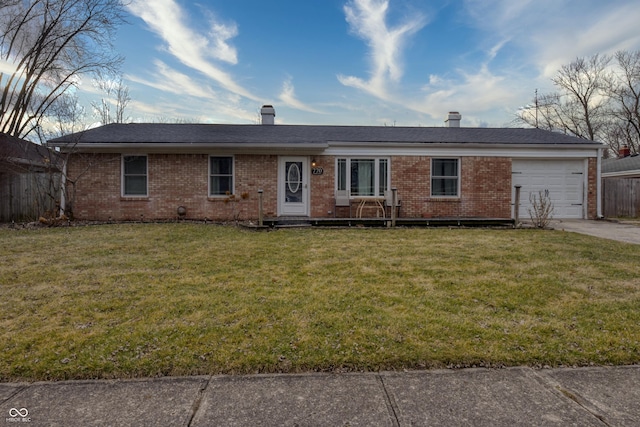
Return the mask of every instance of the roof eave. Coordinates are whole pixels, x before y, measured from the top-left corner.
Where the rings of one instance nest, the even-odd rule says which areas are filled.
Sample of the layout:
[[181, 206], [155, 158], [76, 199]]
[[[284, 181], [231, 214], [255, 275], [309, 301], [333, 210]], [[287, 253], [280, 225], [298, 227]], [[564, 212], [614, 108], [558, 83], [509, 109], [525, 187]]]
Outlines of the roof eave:
[[618, 171], [606, 172], [602, 172], [601, 176], [604, 178], [617, 177], [633, 177], [640, 176], [640, 169], [636, 169], [634, 170]]
[[604, 144], [595, 142], [587, 143], [523, 143], [507, 142], [503, 143], [489, 142], [444, 142], [432, 141], [410, 142], [364, 142], [358, 141], [354, 142], [346, 141], [329, 141], [328, 146], [357, 147], [376, 146], [374, 147], [388, 146], [396, 148], [414, 148], [420, 145], [445, 145], [449, 147], [454, 147], [467, 148], [471, 147], [476, 148], [503, 148], [505, 147], [531, 149], [529, 148], [554, 147], [572, 149], [594, 149], [605, 148]]
[[76, 143], [49, 141], [47, 146], [61, 149], [65, 152], [120, 152], [124, 150], [137, 151], [157, 151], [186, 152], [216, 150], [233, 150], [244, 151], [251, 150], [270, 151], [285, 150], [316, 151], [326, 149], [330, 147], [377, 148], [385, 147], [392, 148], [407, 148], [444, 146], [452, 148], [496, 148], [525, 149], [548, 148], [552, 147], [558, 149], [586, 149], [595, 150], [603, 148], [605, 144], [590, 142], [592, 143], [504, 143], [456, 142], [417, 142], [359, 141], [334, 141], [322, 142], [288, 143], [227, 142], [223, 143], [210, 142], [200, 143], [189, 143], [185, 142], [177, 143], [127, 142], [88, 142]]
[[114, 142], [102, 143], [78, 143], [56, 142], [51, 141], [46, 144], [51, 147], [59, 148], [64, 151], [79, 152], [101, 152], [110, 151], [110, 152], [127, 150], [138, 151], [186, 151], [227, 150], [231, 149], [243, 151], [246, 150], [290, 150], [313, 151], [321, 150], [329, 147], [327, 143], [221, 143], [134, 143], [130, 142], [126, 143], [118, 143]]
[[28, 159], [13, 157], [8, 157], [4, 159], [10, 163], [17, 165], [47, 169], [60, 170], [60, 167], [58, 165], [49, 163], [32, 160]]

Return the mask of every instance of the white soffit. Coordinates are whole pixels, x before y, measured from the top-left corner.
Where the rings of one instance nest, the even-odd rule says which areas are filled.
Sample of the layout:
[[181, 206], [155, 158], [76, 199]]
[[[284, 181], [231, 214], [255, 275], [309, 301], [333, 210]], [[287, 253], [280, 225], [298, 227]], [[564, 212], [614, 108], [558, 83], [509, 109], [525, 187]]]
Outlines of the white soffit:
[[531, 158], [577, 158], [598, 157], [598, 148], [577, 148], [525, 147], [431, 147], [416, 147], [412, 148], [402, 147], [340, 147], [332, 146], [321, 153], [325, 155], [348, 156], [429, 156], [488, 157]]

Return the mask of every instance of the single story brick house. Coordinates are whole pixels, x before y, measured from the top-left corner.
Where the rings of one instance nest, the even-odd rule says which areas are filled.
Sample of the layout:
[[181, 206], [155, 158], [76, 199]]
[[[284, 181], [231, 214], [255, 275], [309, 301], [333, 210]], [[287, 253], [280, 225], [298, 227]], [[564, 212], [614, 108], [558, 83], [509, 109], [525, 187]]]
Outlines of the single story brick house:
[[71, 154], [66, 165], [66, 205], [77, 219], [106, 220], [171, 219], [181, 214], [184, 218], [219, 220], [258, 218], [258, 199], [262, 197], [265, 216], [323, 218], [389, 215], [392, 189], [396, 189], [398, 213], [403, 218], [468, 218], [511, 219], [514, 214], [515, 186], [521, 186], [521, 217], [526, 217], [530, 192], [545, 191], [554, 202], [554, 218], [597, 218], [600, 214], [600, 163], [602, 144], [538, 129], [460, 127], [461, 114], [450, 113], [444, 127], [401, 127], [282, 125], [274, 124], [275, 110], [271, 105], [261, 109], [262, 124], [249, 125], [217, 124], [112, 124], [50, 140], [49, 145]]

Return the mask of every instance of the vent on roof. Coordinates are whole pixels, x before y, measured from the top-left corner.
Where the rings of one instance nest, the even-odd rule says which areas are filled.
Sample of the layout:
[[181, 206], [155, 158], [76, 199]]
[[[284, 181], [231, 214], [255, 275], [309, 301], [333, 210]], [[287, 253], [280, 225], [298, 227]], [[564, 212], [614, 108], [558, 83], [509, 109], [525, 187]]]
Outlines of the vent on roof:
[[263, 125], [274, 125], [275, 121], [275, 110], [273, 106], [271, 105], [263, 105], [261, 109], [262, 126]]
[[452, 128], [458, 128], [460, 127], [461, 115], [459, 112], [449, 112], [447, 120], [445, 120], [446, 126]]

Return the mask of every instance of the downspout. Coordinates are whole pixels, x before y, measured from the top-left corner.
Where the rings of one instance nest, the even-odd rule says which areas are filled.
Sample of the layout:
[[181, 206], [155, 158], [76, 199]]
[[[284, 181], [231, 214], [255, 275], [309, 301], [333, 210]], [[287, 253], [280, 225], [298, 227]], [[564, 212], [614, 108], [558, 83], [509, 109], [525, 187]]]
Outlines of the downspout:
[[61, 179], [60, 186], [60, 216], [65, 215], [66, 213], [66, 186], [67, 166], [68, 156], [65, 156], [63, 162], [63, 166]]
[[597, 162], [597, 172], [596, 181], [597, 179], [596, 186], [597, 208], [596, 216], [599, 220], [603, 218], [602, 211], [602, 200], [601, 191], [602, 179], [601, 175], [602, 159], [602, 155], [603, 149], [599, 147], [598, 151]]

